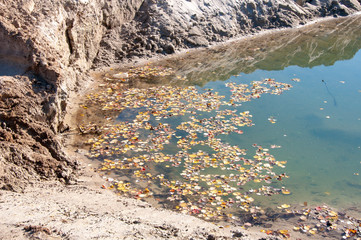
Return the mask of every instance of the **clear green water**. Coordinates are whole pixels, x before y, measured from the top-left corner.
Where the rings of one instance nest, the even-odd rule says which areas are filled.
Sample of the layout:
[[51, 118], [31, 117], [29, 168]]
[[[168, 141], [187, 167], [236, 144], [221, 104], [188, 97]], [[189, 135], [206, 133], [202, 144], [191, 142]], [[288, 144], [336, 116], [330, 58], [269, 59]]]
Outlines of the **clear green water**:
[[[291, 191], [290, 195], [279, 194], [268, 197], [252, 195], [256, 200], [256, 205], [274, 208], [284, 203], [298, 205], [305, 202], [313, 206], [325, 203], [336, 208], [361, 207], [361, 51], [361, 21], [358, 17], [337, 21], [324, 26], [320, 24], [289, 32], [263, 36], [258, 39], [250, 39], [229, 45], [179, 57], [154, 64], [175, 68], [175, 74], [169, 77], [150, 79], [146, 85], [143, 81], [131, 83], [131, 87], [141, 87], [165, 85], [187, 86], [194, 85], [200, 93], [210, 88], [228, 100], [232, 92], [224, 85], [230, 82], [238, 84], [249, 84], [254, 81], [272, 78], [279, 82], [290, 84], [294, 87], [280, 95], [264, 94], [258, 99], [243, 103], [238, 107], [221, 106], [221, 109], [231, 109], [239, 112], [250, 111], [254, 126], [241, 128], [245, 134], [219, 135], [223, 142], [247, 149], [247, 156], [252, 158], [256, 149], [251, 146], [257, 144], [270, 149], [270, 153], [279, 161], [287, 161], [285, 169], [274, 169], [277, 174], [284, 172], [290, 177], [280, 182], [270, 184], [278, 188], [282, 186]], [[134, 180], [132, 176], [134, 169], [108, 172], [110, 177], [132, 182], [142, 188], [149, 187], [161, 201], [167, 198], [167, 191], [162, 190], [157, 179], [154, 184]], [[152, 168], [152, 176], [162, 173], [170, 180], [183, 180], [179, 174], [184, 170], [182, 163], [179, 168], [166, 167], [167, 163], [153, 163], [147, 162]], [[145, 112], [146, 108], [127, 109], [120, 113], [116, 111], [102, 113], [107, 116], [115, 115], [116, 123], [122, 121], [132, 121], [140, 110]], [[186, 115], [159, 120], [163, 123], [169, 123], [174, 130], [182, 122], [189, 121], [190, 113]], [[175, 145], [178, 140], [174, 135], [165, 146], [163, 153], [174, 154], [181, 150]], [[202, 174], [229, 174], [234, 172], [211, 168], [202, 170]], [[101, 156], [97, 159], [120, 159], [140, 154], [129, 152], [125, 155]], [[192, 153], [200, 149], [213, 153], [209, 147], [197, 146], [188, 152]], [[201, 113], [198, 119], [215, 116], [215, 111]], [[247, 183], [243, 189], [257, 188], [263, 184]], [[175, 135], [183, 137], [188, 134], [178, 130]], [[140, 130], [140, 135], [149, 135], [149, 130]], [[272, 116], [278, 120], [273, 124], [267, 119]], [[149, 122], [156, 125], [158, 121], [152, 116]], [[271, 149], [272, 144], [281, 146], [281, 148]], [[301, 82], [293, 82], [292, 78], [298, 78]], [[176, 76], [185, 77], [186, 81], [180, 80]]]
[[[290, 178], [283, 182], [286, 187], [292, 190], [293, 194], [289, 196], [273, 197], [276, 201], [283, 201], [298, 203], [306, 201], [312, 204], [326, 203], [338, 207], [361, 204], [361, 177], [354, 174], [361, 173], [361, 91], [361, 71], [360, 67], [361, 59], [360, 50], [352, 59], [337, 62], [331, 66], [318, 66], [311, 68], [303, 68], [294, 66], [288, 67], [281, 71], [269, 71], [257, 70], [250, 74], [243, 74], [238, 77], [231, 77], [227, 82], [245, 83], [254, 80], [260, 80], [264, 78], [274, 78], [281, 82], [287, 82], [293, 85], [292, 89], [278, 96], [270, 95], [264, 95], [259, 99], [244, 103], [241, 108], [251, 112], [255, 126], [244, 129], [245, 133], [237, 138], [229, 138], [229, 143], [249, 146], [254, 143], [264, 146], [274, 144], [281, 145], [283, 148], [271, 150], [277, 159], [288, 161], [286, 171]], [[228, 89], [224, 88], [224, 82], [215, 82], [205, 84], [204, 88], [212, 88], [227, 96]], [[274, 124], [270, 123], [267, 118], [273, 115], [278, 121]], [[295, 77], [302, 79], [298, 84], [289, 80]]]

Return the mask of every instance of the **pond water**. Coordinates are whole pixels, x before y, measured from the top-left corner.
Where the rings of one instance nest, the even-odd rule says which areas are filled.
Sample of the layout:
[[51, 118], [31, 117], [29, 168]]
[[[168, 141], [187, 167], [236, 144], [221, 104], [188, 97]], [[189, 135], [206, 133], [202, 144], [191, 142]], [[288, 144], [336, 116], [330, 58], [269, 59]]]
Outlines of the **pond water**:
[[[304, 68], [293, 66], [288, 67], [281, 71], [271, 71], [257, 70], [250, 74], [243, 74], [238, 77], [231, 77], [227, 82], [245, 83], [266, 78], [273, 78], [279, 81], [293, 84], [293, 88], [279, 96], [266, 95], [256, 100], [242, 104], [241, 108], [251, 112], [255, 126], [245, 129], [244, 136], [230, 139], [233, 144], [248, 146], [255, 143], [265, 146], [276, 144], [283, 147], [274, 151], [275, 158], [288, 161], [286, 171], [290, 178], [284, 181], [284, 186], [292, 190], [293, 194], [274, 201], [285, 201], [294, 203], [306, 201], [313, 204], [326, 203], [339, 207], [344, 207], [348, 205], [359, 205], [361, 200], [361, 180], [358, 174], [361, 170], [361, 83], [360, 79], [361, 73], [359, 66], [361, 59], [361, 52], [359, 51], [352, 59], [337, 62], [331, 66], [319, 66], [311, 68]], [[212, 88], [225, 95], [223, 82], [213, 82], [204, 86], [208, 88]], [[271, 116], [275, 117], [277, 121], [274, 125], [266, 120]], [[296, 77], [300, 79], [300, 83], [292, 83], [291, 79]]]
[[[152, 198], [165, 206], [208, 219], [214, 220], [234, 215], [242, 211], [257, 211], [261, 208], [275, 208], [283, 204], [315, 206], [325, 204], [341, 209], [361, 206], [361, 52], [361, 17], [354, 17], [261, 36], [198, 52], [192, 52], [151, 64], [145, 67], [114, 71], [107, 74], [105, 83], [97, 91], [89, 96], [83, 110], [95, 123], [94, 114], [98, 117], [98, 124], [85, 125], [88, 119], [82, 118], [84, 132], [97, 131], [99, 135], [84, 138], [90, 146], [90, 157], [101, 162], [101, 169], [119, 192], [142, 198]], [[116, 77], [112, 74], [128, 71], [127, 75], [121, 74]]]

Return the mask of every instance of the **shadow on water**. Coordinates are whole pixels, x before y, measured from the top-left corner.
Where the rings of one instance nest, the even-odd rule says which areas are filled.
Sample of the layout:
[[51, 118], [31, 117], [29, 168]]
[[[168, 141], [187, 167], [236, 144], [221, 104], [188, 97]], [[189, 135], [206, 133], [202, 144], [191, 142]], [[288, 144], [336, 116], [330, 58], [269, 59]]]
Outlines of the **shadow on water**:
[[321, 65], [330, 66], [337, 61], [351, 59], [361, 47], [361, 16], [347, 17], [349, 18], [335, 19], [326, 22], [322, 22], [296, 29], [288, 30], [272, 33], [267, 33], [256, 38], [248, 38], [219, 46], [207, 49], [190, 52], [171, 57], [156, 63], [157, 65], [161, 65], [175, 69], [177, 75], [186, 76], [188, 81], [181, 84], [192, 85], [198, 85], [202, 86], [211, 81], [226, 80], [235, 75], [242, 73], [251, 73], [258, 69], [265, 70], [280, 70], [293, 65], [310, 68]]
[[337, 102], [335, 97], [334, 96], [330, 91], [325, 80], [322, 80], [322, 82], [323, 82], [328, 93], [332, 98], [334, 103], [334, 106], [337, 106]]
[[355, 144], [356, 143], [361, 143], [361, 138], [360, 134], [352, 132], [345, 131], [337, 129], [319, 128], [314, 128], [310, 130], [311, 134], [317, 137], [322, 139], [324, 141], [339, 145], [340, 144], [344, 145], [348, 145], [350, 146]]
[[301, 120], [300, 118], [300, 121], [306, 124], [308, 128], [313, 127], [313, 128], [317, 127], [317, 128], [323, 124], [323, 119], [318, 116], [315, 114], [309, 114], [304, 116], [303, 116]]
[[361, 191], [361, 184], [358, 182], [345, 181], [346, 184], [350, 187], [357, 189]]

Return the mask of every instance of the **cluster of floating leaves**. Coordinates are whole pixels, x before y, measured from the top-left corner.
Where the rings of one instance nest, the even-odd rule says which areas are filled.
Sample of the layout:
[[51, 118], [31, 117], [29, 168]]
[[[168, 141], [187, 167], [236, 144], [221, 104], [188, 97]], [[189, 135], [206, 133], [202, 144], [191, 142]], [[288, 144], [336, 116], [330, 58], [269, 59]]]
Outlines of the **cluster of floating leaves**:
[[[254, 199], [252, 195], [290, 194], [290, 191], [280, 186], [279, 182], [288, 177], [285, 173], [276, 173], [273, 168], [284, 168], [287, 161], [277, 161], [268, 149], [257, 144], [253, 145], [255, 152], [253, 156], [248, 156], [247, 150], [230, 144], [222, 139], [223, 135], [237, 136], [243, 134], [243, 128], [253, 126], [252, 117], [249, 111], [239, 111], [240, 104], [255, 99], [266, 93], [278, 95], [293, 87], [289, 84], [277, 82], [273, 79], [266, 79], [246, 84], [226, 83], [231, 92], [230, 100], [211, 89], [200, 89], [193, 87], [160, 86], [145, 88], [127, 88], [123, 80], [103, 84], [104, 90], [88, 96], [89, 104], [97, 103], [104, 112], [132, 111], [133, 121], [117, 121], [100, 126], [92, 124], [80, 126], [82, 132], [101, 132], [101, 134], [87, 140], [87, 144], [91, 144], [89, 156], [103, 160], [100, 170], [109, 173], [115, 173], [119, 176], [127, 176], [127, 180], [112, 179], [111, 187], [122, 193], [136, 198], [161, 197], [167, 205], [184, 213], [191, 214], [209, 220], [226, 220], [233, 217], [230, 207], [252, 213], [261, 209], [253, 205]], [[134, 70], [131, 74], [147, 75], [143, 71]], [[243, 186], [248, 184], [253, 187], [248, 189]], [[270, 148], [281, 148], [277, 144]]]
[[[168, 76], [174, 74], [174, 71], [170, 68], [166, 68], [159, 66], [153, 66], [153, 67], [148, 64], [147, 65], [139, 67], [134, 67], [130, 68], [127, 72], [119, 72], [115, 74], [108, 74], [110, 73], [105, 74], [105, 80], [110, 81], [117, 80], [121, 82], [126, 82], [130, 79], [134, 78], [141, 79], [146, 79], [156, 77], [161, 77]], [[179, 76], [176, 78], [181, 79]]]
[[[299, 232], [306, 235], [310, 238], [315, 235], [319, 235], [325, 238], [337, 238], [341, 235], [343, 239], [360, 239], [361, 235], [361, 220], [347, 215], [343, 212], [338, 212], [334, 210], [328, 206], [324, 205], [311, 208], [306, 207], [299, 210], [291, 209], [291, 205], [285, 204], [277, 207], [287, 214], [291, 215], [298, 218], [297, 223], [293, 228], [293, 232]], [[260, 230], [268, 235], [281, 236], [287, 238], [291, 238], [292, 232], [288, 230], [273, 230], [269, 229], [265, 230]], [[305, 207], [307, 204], [305, 201]]]
[[[275, 173], [274, 168], [284, 168], [287, 161], [277, 161], [268, 149], [257, 144], [253, 145], [255, 152], [253, 156], [249, 156], [248, 150], [231, 145], [221, 138], [225, 135], [232, 137], [243, 134], [244, 128], [253, 126], [252, 117], [249, 111], [239, 111], [241, 104], [261, 97], [262, 94], [274, 94], [278, 95], [293, 87], [289, 84], [277, 82], [273, 79], [266, 79], [248, 84], [227, 83], [226, 87], [230, 88], [231, 93], [228, 100], [211, 89], [201, 89], [194, 87], [161, 86], [145, 88], [129, 88], [127, 82], [132, 78], [144, 78], [158, 76], [165, 76], [175, 73], [170, 69], [146, 66], [139, 68], [134, 68], [126, 73], [123, 72], [106, 77], [106, 83], [101, 85], [104, 90], [88, 96], [88, 104], [83, 106], [86, 110], [92, 103], [103, 110], [105, 116], [109, 113], [129, 112], [128, 121], [117, 121], [103, 125], [89, 124], [79, 126], [80, 133], [92, 133], [98, 136], [86, 140], [91, 146], [89, 153], [90, 157], [103, 160], [100, 170], [107, 174], [115, 173], [117, 177], [106, 177], [110, 184], [108, 188], [113, 189], [122, 194], [140, 199], [153, 197], [167, 206], [187, 214], [193, 215], [209, 220], [228, 220], [234, 217], [235, 209], [249, 213], [255, 220], [263, 210], [254, 204], [253, 195], [270, 196], [276, 194], [292, 194], [278, 183], [288, 176], [284, 173]], [[299, 218], [293, 230], [310, 236], [318, 234], [326, 236], [331, 232], [342, 230], [344, 239], [361, 237], [361, 221], [337, 212], [325, 206], [300, 210], [292, 210], [290, 205], [283, 204], [277, 208]], [[270, 230], [261, 230], [267, 234], [290, 239], [292, 232], [288, 230]], [[273, 124], [278, 121], [271, 115], [267, 120]], [[270, 149], [282, 148], [280, 145], [273, 144]], [[297, 77], [291, 81], [300, 82]]]

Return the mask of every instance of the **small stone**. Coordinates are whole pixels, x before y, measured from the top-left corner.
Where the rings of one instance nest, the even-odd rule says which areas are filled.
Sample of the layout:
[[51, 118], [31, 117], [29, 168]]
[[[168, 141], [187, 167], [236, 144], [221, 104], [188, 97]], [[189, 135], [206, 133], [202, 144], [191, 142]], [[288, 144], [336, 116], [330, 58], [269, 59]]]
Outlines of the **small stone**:
[[208, 235], [207, 240], [215, 240], [216, 238], [212, 235]]
[[173, 44], [168, 44], [163, 47], [164, 50], [167, 54], [171, 54], [175, 52], [175, 48], [174, 48]]
[[234, 238], [238, 237], [242, 237], [245, 235], [243, 233], [239, 232], [234, 232], [232, 237]]
[[128, 76], [129, 78], [128, 73], [124, 72], [120, 72], [116, 74], [113, 74], [113, 78], [118, 78], [119, 79], [124, 78], [128, 78]]

